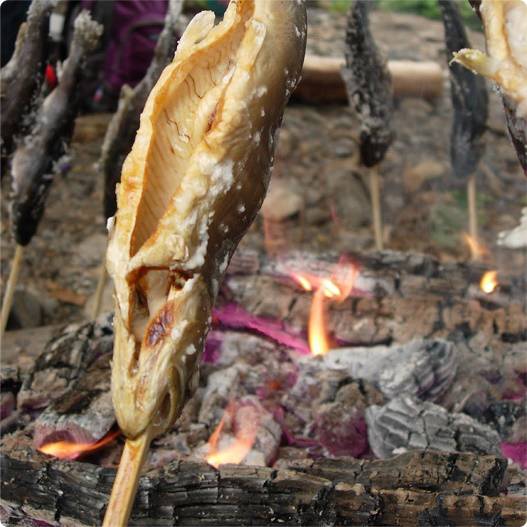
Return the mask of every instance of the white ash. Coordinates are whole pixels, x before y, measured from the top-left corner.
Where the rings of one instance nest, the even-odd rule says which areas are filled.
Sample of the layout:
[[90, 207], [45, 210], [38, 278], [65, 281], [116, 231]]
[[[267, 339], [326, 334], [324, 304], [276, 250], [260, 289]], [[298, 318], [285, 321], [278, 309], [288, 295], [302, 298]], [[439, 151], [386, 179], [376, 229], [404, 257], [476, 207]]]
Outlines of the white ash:
[[423, 339], [417, 339], [400, 346], [382, 346], [355, 348], [343, 348], [331, 350], [323, 359], [326, 368], [344, 370], [354, 378], [360, 378], [376, 384], [386, 397], [392, 398], [402, 394], [408, 394], [427, 399], [436, 400], [449, 388], [457, 372], [459, 353], [453, 343], [440, 339], [429, 340]]
[[380, 458], [386, 458], [392, 456], [396, 450], [401, 448], [416, 449], [433, 449], [447, 452], [468, 451], [483, 454], [499, 454], [499, 446], [500, 438], [496, 431], [486, 425], [482, 424], [465, 414], [457, 413], [449, 413], [444, 407], [428, 402], [424, 402], [410, 396], [404, 395], [394, 399], [384, 406], [370, 406], [366, 411], [369, 444], [375, 455]]

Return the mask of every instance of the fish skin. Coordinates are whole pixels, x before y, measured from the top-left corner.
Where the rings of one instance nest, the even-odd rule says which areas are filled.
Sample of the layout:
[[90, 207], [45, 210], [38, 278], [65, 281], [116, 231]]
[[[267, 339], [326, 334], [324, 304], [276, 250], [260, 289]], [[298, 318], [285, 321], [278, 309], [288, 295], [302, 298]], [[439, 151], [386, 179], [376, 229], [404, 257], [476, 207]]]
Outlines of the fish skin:
[[17, 244], [24, 246], [29, 243], [36, 231], [44, 210], [45, 201], [53, 179], [53, 163], [63, 155], [71, 137], [80, 101], [78, 88], [81, 77], [84, 60], [89, 52], [94, 49], [102, 32], [102, 27], [91, 19], [87, 12], [81, 12], [75, 22], [75, 30], [69, 56], [65, 62], [58, 85], [44, 100], [35, 113], [30, 134], [22, 139], [13, 156], [11, 171], [12, 178], [11, 227]]
[[[47, 51], [46, 47], [49, 15], [53, 6], [52, 0], [34, 0], [29, 8], [26, 22], [21, 26], [18, 34], [14, 53], [10, 60], [0, 71], [0, 101], [2, 108], [0, 115], [1, 129], [1, 144], [2, 166], [15, 148], [15, 137], [23, 131], [24, 120], [22, 116], [28, 111], [32, 100], [42, 80], [41, 67], [44, 62]], [[3, 175], [6, 170], [1, 170]]]
[[445, 30], [445, 41], [449, 66], [451, 89], [451, 96], [454, 112], [451, 134], [450, 147], [450, 154], [454, 177], [458, 180], [464, 180], [473, 173], [484, 151], [484, 143], [480, 140], [486, 129], [486, 124], [488, 116], [488, 96], [484, 78], [477, 76], [459, 64], [450, 62], [452, 54], [464, 48], [471, 48], [458, 8], [452, 0], [437, 0], [439, 5]]
[[369, 17], [370, 2], [366, 0], [355, 0], [348, 15], [346, 33], [346, 65], [343, 70], [343, 74], [350, 103], [356, 110], [361, 121], [360, 146], [360, 157], [363, 165], [371, 167], [379, 163], [384, 157], [394, 138], [394, 133], [390, 124], [393, 111], [393, 94], [391, 77], [385, 61], [376, 45], [369, 27]]

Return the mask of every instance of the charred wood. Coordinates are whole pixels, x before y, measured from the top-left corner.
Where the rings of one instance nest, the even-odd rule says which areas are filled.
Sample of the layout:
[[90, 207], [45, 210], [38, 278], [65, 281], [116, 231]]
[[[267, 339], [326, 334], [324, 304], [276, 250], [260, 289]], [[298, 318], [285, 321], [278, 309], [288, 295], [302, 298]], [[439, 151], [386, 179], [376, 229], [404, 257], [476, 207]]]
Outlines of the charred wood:
[[[218, 471], [203, 463], [173, 462], [142, 477], [130, 525], [253, 525], [283, 524], [288, 525], [435, 525], [439, 524], [472, 525], [521, 525], [525, 520], [525, 498], [512, 492], [506, 494], [510, 473], [504, 460], [493, 456], [478, 456], [471, 454], [444, 454], [431, 451], [408, 453], [383, 461], [345, 459], [312, 461], [284, 469], [225, 465]], [[84, 463], [55, 461], [35, 452], [24, 435], [17, 435], [3, 445], [1, 459], [4, 482], [2, 496], [5, 522], [13, 525], [36, 519], [53, 525], [72, 523], [76, 525], [100, 524], [115, 471]]]
[[464, 414], [450, 414], [444, 407], [428, 402], [424, 402], [410, 396], [403, 395], [393, 399], [383, 407], [372, 405], [366, 411], [366, 421], [368, 425], [368, 434], [369, 444], [376, 456], [383, 459], [393, 455], [402, 449], [413, 449], [418, 448], [438, 450], [445, 452], [453, 452], [457, 451], [481, 453], [498, 453], [499, 436], [495, 431]]

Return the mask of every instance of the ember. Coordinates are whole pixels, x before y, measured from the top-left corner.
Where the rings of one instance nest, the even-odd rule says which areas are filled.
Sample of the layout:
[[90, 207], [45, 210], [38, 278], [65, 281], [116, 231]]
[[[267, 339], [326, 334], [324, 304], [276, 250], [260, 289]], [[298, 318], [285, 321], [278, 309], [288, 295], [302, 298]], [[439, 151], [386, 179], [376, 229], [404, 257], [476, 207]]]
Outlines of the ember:
[[236, 408], [235, 404], [230, 403], [226, 409], [220, 422], [212, 434], [208, 442], [209, 450], [206, 460], [208, 463], [216, 468], [223, 464], [237, 464], [241, 463], [250, 451], [255, 441], [258, 422], [258, 416], [256, 413], [256, 408], [249, 406], [245, 406], [239, 410], [243, 413], [243, 419], [235, 434], [233, 439], [223, 433], [226, 423], [234, 421]]
[[63, 440], [48, 443], [39, 447], [38, 450], [43, 453], [60, 459], [70, 460], [74, 460], [86, 454], [100, 449], [115, 440], [120, 434], [120, 430], [114, 430], [95, 443], [79, 443]]
[[483, 292], [487, 294], [490, 294], [494, 292], [498, 285], [497, 275], [497, 271], [493, 270], [485, 272], [481, 279], [480, 283], [480, 287]]

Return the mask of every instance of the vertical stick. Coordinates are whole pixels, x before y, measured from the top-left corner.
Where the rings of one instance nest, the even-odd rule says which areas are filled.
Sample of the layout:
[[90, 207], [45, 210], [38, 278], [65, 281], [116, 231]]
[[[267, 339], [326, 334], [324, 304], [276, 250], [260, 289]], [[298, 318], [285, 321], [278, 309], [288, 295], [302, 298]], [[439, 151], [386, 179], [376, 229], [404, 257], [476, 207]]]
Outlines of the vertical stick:
[[96, 319], [99, 314], [101, 306], [103, 294], [107, 280], [107, 276], [105, 263], [103, 257], [103, 261], [101, 264], [99, 272], [99, 276], [96, 290], [94, 299], [94, 303], [92, 307], [92, 319]]
[[369, 173], [370, 189], [373, 223], [375, 241], [376, 249], [380, 251], [383, 250], [382, 218], [381, 214], [380, 191], [380, 180], [377, 166], [369, 168]]
[[135, 439], [127, 439], [125, 445], [116, 476], [113, 486], [111, 495], [104, 519], [103, 527], [126, 527], [132, 509], [136, 494], [141, 470], [152, 439], [150, 429], [146, 429], [144, 433]]
[[23, 255], [24, 246], [17, 244], [11, 266], [11, 268], [6, 287], [5, 295], [2, 306], [0, 322], [0, 338], [4, 335], [12, 305], [14, 295], [20, 271]]
[[473, 174], [468, 178], [467, 185], [467, 200], [468, 204], [469, 228], [469, 235], [471, 236], [475, 243], [478, 243], [478, 233], [477, 214], [476, 191], [476, 181], [475, 174]]

